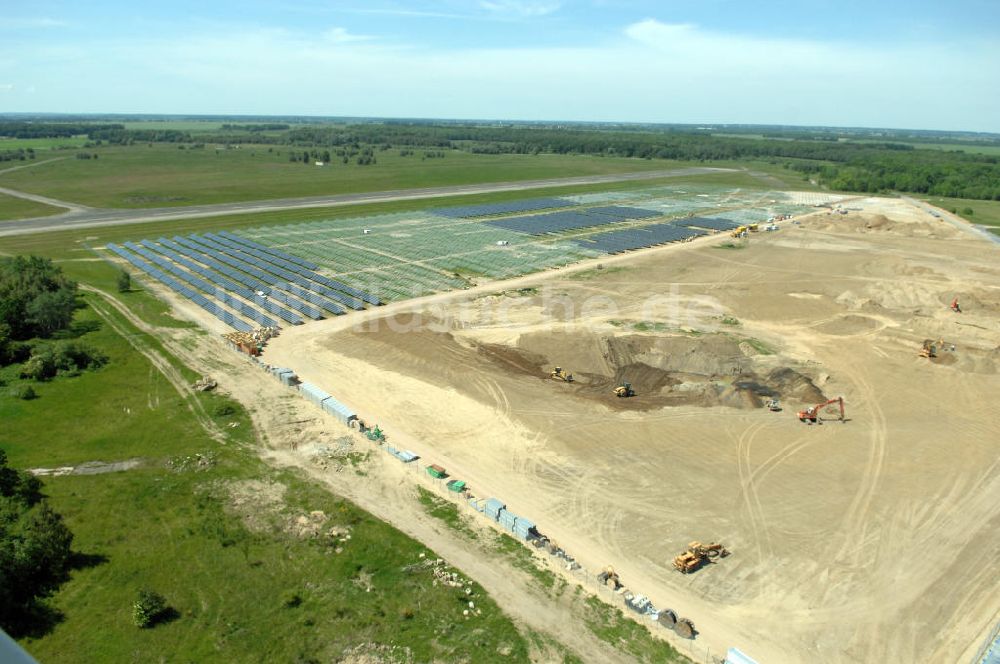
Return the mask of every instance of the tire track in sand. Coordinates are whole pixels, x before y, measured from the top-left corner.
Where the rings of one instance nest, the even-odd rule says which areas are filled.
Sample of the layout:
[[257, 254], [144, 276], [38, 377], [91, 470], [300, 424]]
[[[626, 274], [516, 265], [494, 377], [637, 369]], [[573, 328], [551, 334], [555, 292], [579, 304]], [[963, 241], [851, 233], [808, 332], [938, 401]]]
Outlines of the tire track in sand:
[[870, 511], [885, 464], [888, 438], [886, 419], [875, 391], [862, 370], [852, 362], [848, 362], [848, 371], [844, 377], [854, 384], [859, 398], [857, 402], [871, 413], [870, 434], [870, 444], [866, 465], [858, 487], [847, 509], [843, 522], [843, 541], [834, 558], [839, 561], [848, 556], [855, 565], [865, 552], [865, 547], [859, 547], [858, 543], [864, 541]]

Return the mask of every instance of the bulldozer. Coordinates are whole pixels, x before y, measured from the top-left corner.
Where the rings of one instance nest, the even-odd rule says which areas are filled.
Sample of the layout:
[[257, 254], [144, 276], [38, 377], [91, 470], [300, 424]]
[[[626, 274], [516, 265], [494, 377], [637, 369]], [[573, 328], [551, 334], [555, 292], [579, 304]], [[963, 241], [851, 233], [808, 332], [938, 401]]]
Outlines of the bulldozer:
[[573, 381], [574, 379], [572, 374], [564, 370], [560, 367], [556, 366], [552, 372], [549, 374], [552, 379], [560, 380], [568, 383]]
[[608, 566], [597, 575], [598, 581], [604, 585], [616, 591], [620, 589], [622, 585], [619, 575], [617, 574], [612, 566]]
[[918, 354], [919, 357], [932, 359], [937, 357], [937, 345], [931, 340], [929, 339], [924, 341], [922, 346]]
[[620, 398], [626, 398], [635, 396], [635, 392], [632, 387], [631, 383], [627, 382], [623, 382], [612, 390], [614, 395]]
[[683, 574], [694, 572], [707, 562], [713, 562], [718, 558], [727, 557], [730, 553], [721, 543], [712, 543], [704, 544], [698, 541], [689, 542], [687, 551], [675, 557], [673, 561], [674, 567]]

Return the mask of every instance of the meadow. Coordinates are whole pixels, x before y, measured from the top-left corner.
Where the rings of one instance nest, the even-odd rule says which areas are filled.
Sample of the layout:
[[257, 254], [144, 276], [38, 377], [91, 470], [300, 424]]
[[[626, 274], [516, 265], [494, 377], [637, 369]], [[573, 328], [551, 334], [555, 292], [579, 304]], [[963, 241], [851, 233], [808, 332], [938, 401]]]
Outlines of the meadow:
[[[527, 661], [528, 640], [473, 581], [468, 582], [482, 615], [473, 623], [461, 620], [466, 593], [435, 583], [429, 569], [410, 567], [435, 553], [348, 502], [291, 473], [272, 470], [255, 456], [256, 434], [241, 406], [215, 393], [184, 396], [137, 349], [168, 357], [156, 340], [132, 326], [96, 294], [87, 293], [70, 336], [110, 356], [108, 366], [76, 376], [31, 383], [39, 398], [25, 402], [11, 395], [26, 383], [12, 366], [0, 371], [0, 418], [5, 424], [0, 443], [15, 467], [30, 468], [138, 460], [139, 466], [124, 472], [46, 477], [44, 492], [76, 536], [73, 549], [80, 554], [75, 571], [50, 601], [51, 613], [20, 641], [39, 661], [82, 662], [157, 661], [166, 653], [175, 661], [328, 661], [340, 658], [346, 649], [392, 643], [407, 649], [417, 662], [471, 657], [475, 661], [494, 661], [505, 651], [504, 661]], [[131, 624], [131, 605], [140, 587], [162, 592], [173, 611], [164, 623], [145, 631]], [[351, 533], [347, 542], [327, 537], [304, 538], [289, 528], [296, 516], [323, 510], [332, 525]], [[237, 495], [252, 489], [254, 498], [253, 518], [238, 509]], [[192, 413], [205, 412], [224, 439], [215, 441]], [[89, 267], [91, 280], [100, 284], [114, 277], [112, 267]], [[259, 487], [270, 490], [280, 499], [261, 507]], [[187, 381], [195, 376], [173, 357], [168, 360]], [[149, 297], [138, 291], [122, 295], [128, 305], [132, 296]]]
[[62, 208], [58, 208], [33, 201], [7, 195], [0, 193], [0, 222], [7, 220], [48, 216], [60, 213], [64, 211]]
[[166, 207], [454, 185], [659, 170], [692, 165], [684, 162], [571, 155], [483, 155], [454, 150], [445, 152], [445, 157], [423, 159], [420, 152], [402, 157], [397, 149], [375, 151], [376, 163], [371, 165], [343, 164], [337, 159], [322, 167], [290, 161], [288, 147], [244, 145], [228, 149], [208, 145], [199, 149], [181, 149], [175, 144], [145, 144], [141, 145], [87, 148], [100, 158], [60, 160], [0, 175], [0, 186], [98, 207], [121, 208]]

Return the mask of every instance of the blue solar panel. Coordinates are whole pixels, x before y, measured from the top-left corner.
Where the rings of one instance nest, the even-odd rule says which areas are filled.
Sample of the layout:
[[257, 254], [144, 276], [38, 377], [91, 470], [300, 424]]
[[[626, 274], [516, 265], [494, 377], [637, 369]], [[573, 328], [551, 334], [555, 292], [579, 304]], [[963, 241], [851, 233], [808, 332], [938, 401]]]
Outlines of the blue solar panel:
[[239, 331], [248, 332], [253, 330], [252, 326], [237, 318], [229, 311], [210, 301], [202, 295], [184, 285], [125, 249], [114, 244], [108, 244], [107, 248], [163, 283], [235, 329]]
[[[249, 281], [254, 284], [253, 288], [315, 320], [323, 319], [323, 311], [281, 293], [277, 289], [292, 291], [291, 286], [261, 269], [226, 254], [221, 247], [209, 240], [193, 236], [189, 238], [174, 237], [176, 242], [185, 246], [193, 253], [198, 254], [197, 259], [218, 269], [221, 263], [226, 263], [229, 267], [220, 271], [234, 279]], [[345, 310], [330, 302], [328, 306], [322, 307], [333, 314], [342, 314]], [[259, 281], [250, 280], [240, 272], [256, 277]], [[315, 304], [322, 304], [310, 299], [302, 298]]]
[[706, 234], [705, 232], [695, 229], [680, 227], [670, 223], [661, 223], [638, 228], [632, 228], [593, 235], [574, 240], [579, 246], [596, 251], [612, 254], [674, 242], [680, 241]]
[[[226, 231], [221, 231], [217, 234], [206, 233], [206, 237], [221, 237], [244, 246], [242, 250], [264, 260], [289, 269], [307, 278], [348, 294], [375, 306], [382, 304], [381, 300], [371, 294], [330, 278], [314, 272], [320, 267], [312, 262], [277, 249], [273, 249]], [[284, 260], [278, 261], [273, 260], [271, 256]], [[256, 251], [247, 251], [252, 248]]]
[[660, 213], [642, 209], [616, 206], [608, 206], [584, 210], [563, 211], [545, 214], [506, 218], [483, 222], [497, 228], [535, 235], [560, 232], [614, 223], [632, 219], [639, 219], [660, 216]]
[[318, 270], [321, 266], [313, 262], [277, 249], [271, 248], [228, 231], [219, 231], [218, 235], [222, 236], [249, 247], [268, 252], [310, 270]]
[[341, 303], [353, 309], [363, 309], [364, 303], [360, 300], [333, 290], [290, 271], [265, 262], [255, 257], [219, 243], [206, 237], [198, 236], [188, 236], [193, 241], [199, 243], [212, 250], [217, 258], [274, 285], [278, 283], [277, 277], [288, 282], [309, 290]]
[[532, 211], [537, 210], [576, 206], [575, 202], [557, 198], [539, 198], [524, 200], [442, 208], [434, 209], [430, 211], [436, 215], [454, 218], [471, 218]]
[[737, 228], [740, 224], [726, 219], [697, 217], [688, 218], [677, 220], [673, 223], [680, 226], [702, 228], [721, 231], [731, 230]]
[[[238, 312], [267, 327], [278, 327], [277, 322], [242, 301], [235, 298], [219, 287], [202, 278], [196, 276], [148, 250], [126, 241], [125, 246], [186, 282], [212, 296], [233, 308]], [[298, 316], [287, 311], [289, 323], [296, 324], [302, 324], [302, 319]]]
[[242, 244], [237, 240], [231, 239], [229, 235], [206, 233], [205, 237], [234, 250], [251, 256], [264, 262], [263, 269], [269, 269], [266, 264], [272, 264], [297, 274], [304, 278], [343, 292], [347, 294], [370, 304], [377, 305], [382, 304], [378, 298], [365, 292], [319, 274], [302, 266], [300, 261], [294, 261], [283, 257], [289, 254], [266, 248], [260, 249]]

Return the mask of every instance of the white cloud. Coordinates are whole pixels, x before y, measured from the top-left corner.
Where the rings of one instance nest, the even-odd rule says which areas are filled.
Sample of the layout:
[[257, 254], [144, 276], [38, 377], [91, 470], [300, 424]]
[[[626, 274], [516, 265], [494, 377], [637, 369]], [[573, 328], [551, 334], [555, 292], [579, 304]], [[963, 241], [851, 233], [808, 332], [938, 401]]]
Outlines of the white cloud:
[[340, 27], [334, 27], [322, 33], [326, 40], [332, 43], [347, 43], [373, 40], [373, 37], [368, 35], [360, 35], [349, 32], [346, 28]]
[[14, 90], [16, 85], [12, 84], [0, 84], [0, 92], [9, 92]]
[[483, 8], [496, 14], [505, 15], [510, 15], [529, 18], [547, 15], [558, 11], [561, 5], [559, 2], [551, 1], [509, 0], [481, 0], [479, 4]]

